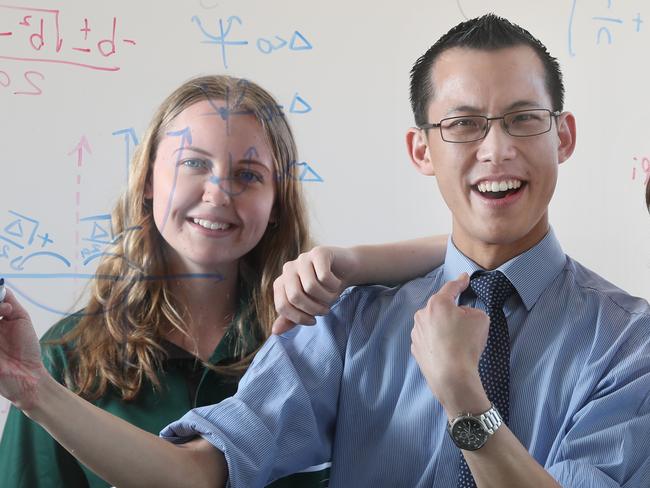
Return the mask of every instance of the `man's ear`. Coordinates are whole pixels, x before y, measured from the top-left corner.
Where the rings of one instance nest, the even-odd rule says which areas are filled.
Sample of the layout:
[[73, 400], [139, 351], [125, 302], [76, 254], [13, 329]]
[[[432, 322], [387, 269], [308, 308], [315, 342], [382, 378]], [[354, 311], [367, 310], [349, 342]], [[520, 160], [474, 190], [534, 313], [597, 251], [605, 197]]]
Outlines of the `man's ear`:
[[427, 140], [427, 132], [424, 130], [413, 127], [408, 129], [406, 136], [406, 143], [409, 156], [413, 164], [420, 173], [429, 176], [435, 175], [434, 169], [430, 152], [430, 147]]
[[576, 123], [574, 115], [570, 112], [566, 112], [558, 116], [557, 121], [559, 142], [558, 147], [558, 160], [560, 164], [567, 160], [571, 156], [574, 151], [576, 142]]

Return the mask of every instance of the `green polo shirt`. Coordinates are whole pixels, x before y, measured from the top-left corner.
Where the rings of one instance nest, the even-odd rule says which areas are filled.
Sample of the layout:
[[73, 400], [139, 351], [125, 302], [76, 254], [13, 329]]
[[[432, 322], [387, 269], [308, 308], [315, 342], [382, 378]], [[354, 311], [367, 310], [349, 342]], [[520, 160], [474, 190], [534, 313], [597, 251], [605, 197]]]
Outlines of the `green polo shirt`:
[[[213, 404], [233, 395], [237, 388], [237, 381], [219, 375], [202, 365], [193, 355], [169, 342], [164, 342], [169, 357], [163, 362], [163, 371], [159, 376], [161, 387], [157, 392], [147, 381], [134, 401], [124, 402], [116, 391], [111, 391], [92, 403], [97, 406], [155, 435], [164, 427], [193, 408]], [[62, 447], [41, 427], [15, 408], [11, 407], [0, 443], [0, 488], [41, 488], [52, 487], [71, 488], [82, 487], [102, 488], [111, 486], [80, 463]], [[73, 315], [54, 325], [41, 339], [43, 362], [55, 379], [61, 383], [68, 365], [66, 354], [67, 345], [52, 345], [44, 343], [62, 337], [78, 323], [79, 316]], [[272, 483], [272, 488], [326, 487], [330, 469], [313, 472], [298, 473]], [[233, 336], [227, 332], [208, 361], [214, 365], [232, 360], [233, 354]]]

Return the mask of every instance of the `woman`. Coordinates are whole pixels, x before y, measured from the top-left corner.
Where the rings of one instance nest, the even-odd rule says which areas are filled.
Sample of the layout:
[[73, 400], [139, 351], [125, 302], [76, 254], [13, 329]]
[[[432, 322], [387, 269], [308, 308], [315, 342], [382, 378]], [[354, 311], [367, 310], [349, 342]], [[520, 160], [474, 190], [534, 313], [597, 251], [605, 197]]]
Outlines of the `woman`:
[[[94, 405], [154, 434], [192, 408], [216, 403], [235, 393], [238, 380], [270, 331], [275, 317], [272, 282], [281, 272], [283, 264], [307, 249], [309, 244], [304, 205], [299, 182], [286, 173], [298, 156], [290, 127], [271, 95], [251, 81], [222, 76], [209, 76], [191, 79], [173, 92], [162, 104], [152, 120], [132, 162], [128, 188], [113, 211], [116, 240], [100, 262], [89, 302], [84, 309], [58, 323], [44, 335], [42, 353], [45, 366], [54, 379]], [[79, 462], [42, 428], [12, 407], [0, 445], [0, 486], [110, 486], [106, 481]], [[329, 287], [304, 307], [321, 314], [347, 284], [384, 280], [375, 262], [382, 252], [373, 248], [327, 249], [331, 267], [341, 279], [324, 280]], [[272, 486], [318, 486], [327, 476], [327, 469], [296, 474], [277, 482]], [[411, 268], [394, 261], [396, 271], [385, 276], [396, 281], [423, 267], [410, 255]], [[16, 347], [3, 352], [17, 360]], [[418, 257], [425, 262], [430, 258], [431, 250]]]
[[[80, 396], [148, 431], [155, 432], [192, 406], [217, 402], [233, 394], [252, 354], [266, 337], [274, 315], [271, 284], [285, 262], [309, 246], [304, 206], [299, 185], [293, 178], [275, 179], [297, 156], [294, 140], [287, 122], [271, 95], [250, 81], [210, 75], [185, 82], [163, 102], [151, 122], [133, 160], [128, 189], [120, 198], [112, 213], [117, 238], [99, 264], [90, 299], [84, 310], [60, 322], [44, 335], [44, 361], [54, 377]], [[5, 486], [109, 486], [92, 472], [77, 462], [46, 433], [15, 409], [11, 409], [0, 447], [0, 472]]]

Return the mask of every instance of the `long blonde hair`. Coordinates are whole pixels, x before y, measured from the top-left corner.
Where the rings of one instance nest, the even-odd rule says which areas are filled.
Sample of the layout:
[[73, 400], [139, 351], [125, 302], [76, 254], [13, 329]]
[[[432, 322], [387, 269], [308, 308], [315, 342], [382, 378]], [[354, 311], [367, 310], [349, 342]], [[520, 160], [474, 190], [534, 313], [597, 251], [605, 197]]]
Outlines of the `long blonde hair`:
[[269, 226], [257, 246], [240, 260], [240, 288], [251, 303], [238, 312], [236, 325], [236, 361], [231, 364], [212, 368], [223, 374], [240, 376], [249, 364], [253, 354], [269, 334], [275, 315], [272, 284], [286, 261], [294, 259], [310, 245], [305, 208], [300, 183], [291, 174], [292, 164], [297, 161], [297, 150], [289, 124], [272, 95], [251, 81], [227, 76], [204, 76], [189, 80], [176, 89], [159, 107], [133, 157], [127, 190], [120, 197], [112, 213], [115, 241], [98, 266], [89, 301], [78, 324], [57, 343], [72, 343], [69, 371], [65, 379], [67, 386], [88, 399], [96, 399], [105, 394], [109, 385], [118, 390], [124, 400], [134, 400], [146, 379], [156, 388], [161, 386], [158, 377], [165, 354], [161, 344], [164, 330], [170, 326], [187, 336], [186, 310], [170, 290], [162, 249], [163, 239], [154, 223], [151, 201], [145, 198], [145, 187], [150, 180], [157, 149], [166, 127], [187, 107], [204, 99], [226, 101], [225, 117], [238, 113], [250, 113], [260, 122], [272, 153], [276, 177], [275, 222]]

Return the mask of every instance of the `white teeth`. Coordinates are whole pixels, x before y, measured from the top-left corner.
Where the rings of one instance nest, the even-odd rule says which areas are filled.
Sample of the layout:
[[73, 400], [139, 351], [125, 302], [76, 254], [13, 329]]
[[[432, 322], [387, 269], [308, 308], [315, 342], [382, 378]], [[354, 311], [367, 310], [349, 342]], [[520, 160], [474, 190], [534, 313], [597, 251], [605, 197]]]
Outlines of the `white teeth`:
[[228, 223], [214, 222], [202, 219], [194, 218], [193, 222], [207, 229], [212, 230], [225, 230], [231, 227], [231, 224]]
[[521, 187], [522, 183], [520, 180], [506, 180], [504, 181], [486, 181], [480, 182], [477, 186], [478, 190], [482, 193], [489, 192], [501, 192], [514, 189], [517, 189]]

